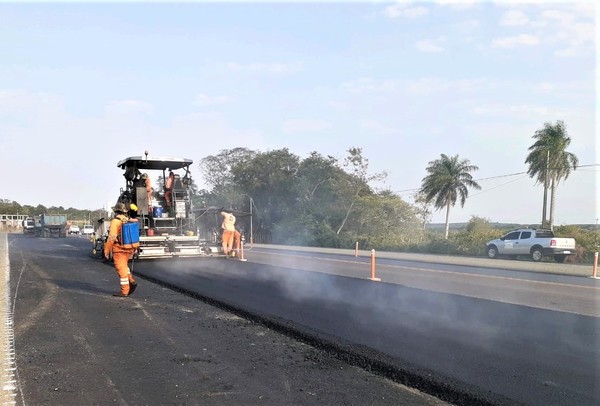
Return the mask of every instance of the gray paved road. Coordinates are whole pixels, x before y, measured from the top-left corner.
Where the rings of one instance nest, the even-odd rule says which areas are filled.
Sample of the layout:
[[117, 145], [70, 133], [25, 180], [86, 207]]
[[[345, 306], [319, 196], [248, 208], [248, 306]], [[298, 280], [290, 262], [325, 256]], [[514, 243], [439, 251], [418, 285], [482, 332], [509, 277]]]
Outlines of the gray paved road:
[[[377, 260], [382, 259], [390, 259], [421, 263], [433, 263], [495, 269], [509, 270], [560, 275], [577, 276], [592, 276], [592, 266], [588, 264], [576, 264], [548, 262], [535, 262], [525, 259], [514, 260], [506, 259], [499, 259], [493, 260], [483, 257], [454, 256], [411, 253], [396, 253], [381, 251], [375, 253]], [[286, 251], [302, 253], [308, 253], [312, 252], [329, 254], [350, 257], [354, 257], [356, 253], [355, 250], [345, 249], [302, 247], [262, 244], [254, 244], [253, 248], [257, 250], [264, 249], [279, 251]], [[358, 252], [359, 258], [366, 258], [370, 260], [371, 255], [371, 251], [359, 250]], [[253, 251], [247, 249], [248, 254]]]
[[[518, 276], [514, 271], [475, 269], [448, 272], [448, 265], [437, 264], [419, 268], [412, 265], [403, 273], [424, 275], [430, 287], [432, 271], [445, 275], [447, 279], [435, 280], [439, 291], [403, 286], [403, 274], [388, 272], [383, 279], [394, 283], [376, 283], [368, 280], [365, 262], [343, 259], [337, 256], [272, 254], [258, 249], [247, 254], [249, 263], [217, 261], [210, 265], [197, 263], [177, 266], [154, 263], [140, 268], [141, 273], [252, 312], [291, 321], [300, 326], [306, 326], [327, 340], [342, 339], [377, 350], [391, 357], [390, 363], [409, 376], [428, 376], [459, 391], [475, 393], [495, 403], [509, 403], [567, 405], [597, 405], [600, 401], [600, 325], [597, 317], [584, 314], [594, 308], [597, 315], [599, 282], [590, 278], [522, 273]], [[492, 291], [499, 299], [489, 300], [484, 297]], [[476, 285], [463, 282], [473, 279], [479, 280]], [[548, 304], [554, 306], [553, 311], [542, 307]], [[318, 272], [298, 271], [300, 267]], [[458, 286], [451, 286], [458, 275]], [[441, 291], [460, 290], [460, 294]]]
[[[464, 258], [431, 256], [412, 254], [396, 254], [388, 253], [376, 258], [376, 277], [384, 282], [436, 292], [453, 294], [551, 310], [600, 317], [600, 280], [583, 277], [589, 266], [504, 260], [492, 260], [484, 258]], [[256, 246], [251, 252], [251, 262], [347, 276], [364, 279], [370, 277], [371, 267], [371, 258], [363, 256], [358, 258], [328, 250], [317, 249], [312, 251], [291, 250], [287, 247], [276, 247]]]
[[342, 361], [307, 341], [302, 342], [279, 333], [263, 324], [140, 278], [138, 290], [130, 299], [113, 298], [111, 293], [117, 290], [117, 278], [112, 267], [90, 257], [90, 243], [81, 238], [47, 239], [10, 235], [10, 293], [15, 306], [14, 327], [18, 380], [16, 401], [20, 405], [323, 405], [440, 405], [444, 402]]
[[[45, 395], [37, 399], [48, 405], [64, 399], [89, 400], [101, 395], [101, 386], [111, 383], [109, 394], [119, 404], [184, 404], [240, 404], [330, 404], [434, 404], [436, 400], [404, 389], [374, 375], [360, 375], [363, 367], [399, 382], [405, 382], [458, 404], [596, 404], [600, 398], [598, 384], [598, 319], [571, 311], [558, 311], [516, 303], [492, 301], [461, 293], [337, 276], [352, 270], [347, 260], [324, 261], [326, 267], [307, 266], [320, 272], [298, 271], [307, 265], [302, 255], [293, 255], [275, 266], [257, 249], [247, 252], [248, 263], [224, 260], [156, 261], [135, 264], [135, 272], [173, 284], [215, 304], [215, 308], [144, 281], [134, 300], [115, 309], [107, 296], [116, 278], [110, 269], [85, 257], [86, 241], [71, 238], [58, 252], [53, 245], [56, 240], [43, 240], [50, 245], [18, 246], [28, 240], [16, 239], [10, 262], [30, 276], [23, 285], [32, 292], [16, 304], [17, 350], [20, 371], [28, 370], [36, 384], [24, 387], [23, 397]], [[205, 358], [193, 342], [203, 339], [207, 329], [215, 331], [208, 343], [229, 344]], [[81, 353], [92, 368], [64, 373], [58, 365], [81, 359]], [[87, 391], [88, 398], [72, 398], [99, 369], [102, 379]], [[398, 268], [409, 268], [411, 274], [430, 273], [433, 266], [416, 266], [414, 259]], [[246, 372], [261, 366], [260, 376], [226, 372], [241, 361]], [[51, 334], [41, 314], [48, 315], [55, 308]], [[309, 363], [280, 361], [290, 357], [289, 349]], [[184, 373], [169, 362], [195, 366]], [[237, 389], [223, 390], [214, 385], [226, 381]], [[144, 370], [134, 380], [122, 371]], [[151, 347], [149, 359], [138, 343], [148, 343]], [[436, 266], [438, 274], [455, 275], [454, 271]], [[525, 286], [536, 281], [532, 274], [520, 280]], [[19, 337], [25, 338], [20, 344], [36, 351], [20, 352]], [[132, 325], [120, 314], [137, 315]], [[150, 371], [167, 370], [161, 380]], [[13, 257], [15, 250], [25, 256], [21, 262]], [[561, 270], [553, 278], [570, 278]], [[266, 387], [255, 380], [276, 381]], [[276, 334], [273, 330], [284, 332], [296, 341]], [[137, 389], [147, 382], [152, 382], [148, 390]], [[335, 387], [345, 385], [353, 389], [338, 391]], [[175, 390], [168, 383], [182, 380]], [[158, 354], [153, 347], [160, 347], [165, 354]], [[422, 283], [427, 277], [415, 280], [410, 283]], [[388, 270], [384, 280], [396, 273]], [[53, 391], [54, 382], [63, 384]], [[87, 273], [73, 272], [83, 267]], [[561, 281], [564, 286], [578, 283]], [[589, 279], [582, 286], [590, 289]], [[284, 394], [276, 397], [269, 390]], [[119, 329], [106, 328], [116, 323]], [[251, 331], [256, 325], [264, 330]], [[137, 388], [128, 393], [126, 386]]]

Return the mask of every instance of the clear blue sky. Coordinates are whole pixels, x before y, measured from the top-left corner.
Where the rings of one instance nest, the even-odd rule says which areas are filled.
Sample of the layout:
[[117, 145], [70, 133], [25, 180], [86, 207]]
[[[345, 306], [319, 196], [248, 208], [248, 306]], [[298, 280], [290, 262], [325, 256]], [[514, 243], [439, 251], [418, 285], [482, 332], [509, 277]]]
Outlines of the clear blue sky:
[[[0, 3], [0, 169], [4, 173], [0, 197], [25, 204], [95, 209], [114, 202], [125, 181], [115, 163], [126, 157], [149, 154], [193, 159], [196, 183], [203, 185], [196, 162], [225, 148], [244, 147], [264, 151], [287, 147], [303, 159], [311, 150], [343, 159], [349, 147], [361, 147], [373, 173], [387, 171], [386, 182], [372, 186], [396, 191], [408, 201], [426, 173], [427, 164], [442, 153], [468, 159], [480, 169], [473, 174], [484, 189], [472, 192], [464, 208], [457, 205], [450, 213], [451, 222], [467, 221], [474, 215], [501, 222], [535, 223], [541, 220], [542, 187], [525, 175], [503, 176], [526, 172], [525, 158], [534, 132], [548, 122], [565, 121], [572, 143], [569, 150], [577, 155], [582, 165], [599, 164], [597, 86], [597, 9], [592, 1], [574, 2], [316, 2], [200, 2]], [[556, 224], [594, 223], [600, 212], [598, 165], [579, 168], [557, 189]], [[433, 222], [443, 222], [444, 211], [435, 213]]]

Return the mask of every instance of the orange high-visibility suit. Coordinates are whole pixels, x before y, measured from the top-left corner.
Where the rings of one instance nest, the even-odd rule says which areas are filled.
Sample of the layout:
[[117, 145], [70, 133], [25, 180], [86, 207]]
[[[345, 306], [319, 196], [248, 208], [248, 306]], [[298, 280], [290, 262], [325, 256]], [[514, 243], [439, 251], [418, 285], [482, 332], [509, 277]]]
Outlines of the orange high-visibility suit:
[[233, 247], [235, 232], [235, 223], [236, 219], [234, 215], [223, 211], [224, 212], [219, 213], [223, 216], [222, 229], [222, 248], [225, 255], [229, 255]]
[[238, 230], [234, 230], [233, 246], [233, 250], [235, 251], [239, 251], [241, 243], [241, 234]]
[[147, 193], [148, 213], [151, 213], [152, 211], [151, 203], [152, 193], [151, 181], [149, 177], [145, 172], [142, 176], [145, 182], [146, 191]]
[[111, 221], [107, 240], [104, 247], [104, 257], [108, 258], [112, 249], [114, 264], [119, 277], [120, 289], [120, 293], [114, 296], [127, 296], [135, 290], [137, 284], [132, 275], [128, 266], [128, 261], [135, 251], [135, 248], [126, 248], [122, 247], [119, 238], [121, 231], [122, 224], [128, 221], [127, 216], [121, 212], [116, 211], [116, 215]]
[[172, 197], [172, 191], [174, 184], [175, 177], [173, 172], [171, 171], [170, 170], [169, 176], [166, 181], [165, 186], [165, 199], [168, 206], [169, 207], [171, 207]]

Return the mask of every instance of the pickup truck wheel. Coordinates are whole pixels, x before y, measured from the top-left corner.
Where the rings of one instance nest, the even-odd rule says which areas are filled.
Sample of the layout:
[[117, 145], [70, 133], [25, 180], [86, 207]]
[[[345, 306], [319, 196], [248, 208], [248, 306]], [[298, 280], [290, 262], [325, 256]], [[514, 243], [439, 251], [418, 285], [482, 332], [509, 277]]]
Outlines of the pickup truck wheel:
[[567, 256], [568, 255], [560, 254], [556, 254], [558, 255], [554, 255], [554, 258], [557, 263], [563, 263], [565, 260]]
[[487, 254], [490, 259], [497, 259], [498, 257], [498, 251], [496, 247], [494, 246], [489, 246], [487, 249]]
[[531, 252], [532, 257], [533, 261], [538, 262], [542, 260], [543, 258], [543, 252], [541, 248], [534, 248]]

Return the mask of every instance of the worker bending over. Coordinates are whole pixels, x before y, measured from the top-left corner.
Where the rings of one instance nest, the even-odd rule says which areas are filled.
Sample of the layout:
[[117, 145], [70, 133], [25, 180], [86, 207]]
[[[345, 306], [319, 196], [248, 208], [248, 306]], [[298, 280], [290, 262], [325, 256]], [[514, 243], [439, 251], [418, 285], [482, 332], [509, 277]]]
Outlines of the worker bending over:
[[223, 216], [222, 229], [222, 248], [225, 255], [235, 255], [233, 249], [234, 241], [236, 232], [235, 227], [236, 218], [233, 214], [226, 211], [222, 211], [219, 213]]

